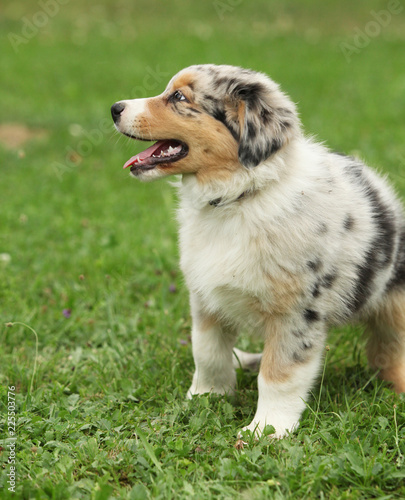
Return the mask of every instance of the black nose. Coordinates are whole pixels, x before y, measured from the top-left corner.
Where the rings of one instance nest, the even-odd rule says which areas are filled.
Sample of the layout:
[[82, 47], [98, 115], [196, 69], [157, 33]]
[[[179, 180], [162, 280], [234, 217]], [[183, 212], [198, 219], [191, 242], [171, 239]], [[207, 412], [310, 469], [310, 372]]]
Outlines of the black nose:
[[117, 123], [119, 120], [122, 113], [125, 108], [125, 104], [124, 104], [121, 102], [117, 102], [111, 107], [111, 111], [112, 117], [115, 123]]

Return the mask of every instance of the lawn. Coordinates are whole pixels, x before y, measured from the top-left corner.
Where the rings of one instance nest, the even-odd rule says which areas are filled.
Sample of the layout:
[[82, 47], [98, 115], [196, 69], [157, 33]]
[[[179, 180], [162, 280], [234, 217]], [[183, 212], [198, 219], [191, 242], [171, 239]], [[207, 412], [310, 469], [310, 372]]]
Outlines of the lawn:
[[[166, 181], [143, 185], [120, 168], [128, 158], [145, 147], [118, 135], [113, 129], [109, 108], [116, 100], [160, 94], [170, 77], [186, 65], [211, 62], [233, 64], [269, 73], [297, 103], [306, 132], [324, 141], [334, 150], [357, 155], [390, 177], [399, 194], [405, 199], [404, 95], [405, 7], [397, 0], [328, 1], [314, 0], [215, 0], [207, 2], [139, 0], [39, 1], [5, 0], [0, 8], [1, 56], [0, 158], [1, 166], [0, 277], [0, 421], [0, 499], [144, 499], [275, 498], [392, 499], [405, 497], [405, 397], [396, 395], [367, 368], [361, 325], [331, 331], [323, 373], [309, 400], [299, 429], [289, 437], [275, 442], [266, 437], [237, 446], [237, 433], [254, 415], [257, 393], [255, 374], [239, 372], [236, 398], [206, 397], [184, 400], [193, 373], [188, 296], [179, 268], [175, 218], [176, 192]], [[241, 348], [260, 349], [260, 342], [244, 335], [240, 341]]]

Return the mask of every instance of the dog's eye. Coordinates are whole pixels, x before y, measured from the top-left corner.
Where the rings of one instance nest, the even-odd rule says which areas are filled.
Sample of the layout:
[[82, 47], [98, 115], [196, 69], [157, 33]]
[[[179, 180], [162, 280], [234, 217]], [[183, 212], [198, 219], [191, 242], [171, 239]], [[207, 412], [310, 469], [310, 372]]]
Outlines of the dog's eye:
[[175, 101], [179, 101], [177, 102], [184, 101], [188, 101], [186, 97], [183, 95], [181, 91], [177, 90], [172, 95], [172, 99]]

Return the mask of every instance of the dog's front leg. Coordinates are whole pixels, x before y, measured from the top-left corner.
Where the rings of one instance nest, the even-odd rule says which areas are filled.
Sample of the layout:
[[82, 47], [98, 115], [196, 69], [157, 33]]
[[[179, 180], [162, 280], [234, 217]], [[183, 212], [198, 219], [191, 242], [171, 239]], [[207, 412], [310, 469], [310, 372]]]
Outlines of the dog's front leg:
[[236, 333], [232, 328], [224, 326], [215, 316], [205, 312], [197, 297], [191, 296], [191, 309], [193, 322], [192, 331], [192, 344], [195, 369], [192, 384], [187, 394], [188, 399], [197, 394], [211, 393], [224, 394], [232, 394], [234, 390], [236, 382], [236, 376], [233, 364], [233, 348], [236, 338]]
[[266, 338], [258, 379], [258, 403], [256, 413], [251, 423], [243, 429], [253, 432], [257, 435], [261, 435], [266, 425], [272, 425], [275, 430], [273, 437], [280, 438], [292, 431], [298, 426], [300, 417], [306, 406], [305, 402], [312, 385], [319, 372], [324, 350], [325, 329], [320, 320], [317, 325], [308, 325], [300, 330], [291, 329], [291, 325], [272, 325], [271, 329]]

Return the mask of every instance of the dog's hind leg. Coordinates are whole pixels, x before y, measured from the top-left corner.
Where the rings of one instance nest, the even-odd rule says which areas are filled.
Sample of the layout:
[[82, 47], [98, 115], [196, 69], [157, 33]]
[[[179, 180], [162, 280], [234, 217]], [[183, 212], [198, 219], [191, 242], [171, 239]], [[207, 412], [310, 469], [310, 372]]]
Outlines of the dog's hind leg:
[[379, 377], [387, 381], [392, 383], [394, 388], [397, 393], [405, 392], [405, 288], [392, 291], [388, 294], [383, 303], [374, 315], [369, 318], [367, 324], [367, 332], [369, 336], [367, 347], [367, 354], [370, 366], [379, 372]]
[[254, 371], [258, 371], [259, 369], [262, 357], [262, 353], [251, 353], [245, 352], [237, 348], [233, 348], [233, 364], [234, 368], [241, 368], [245, 370]]

